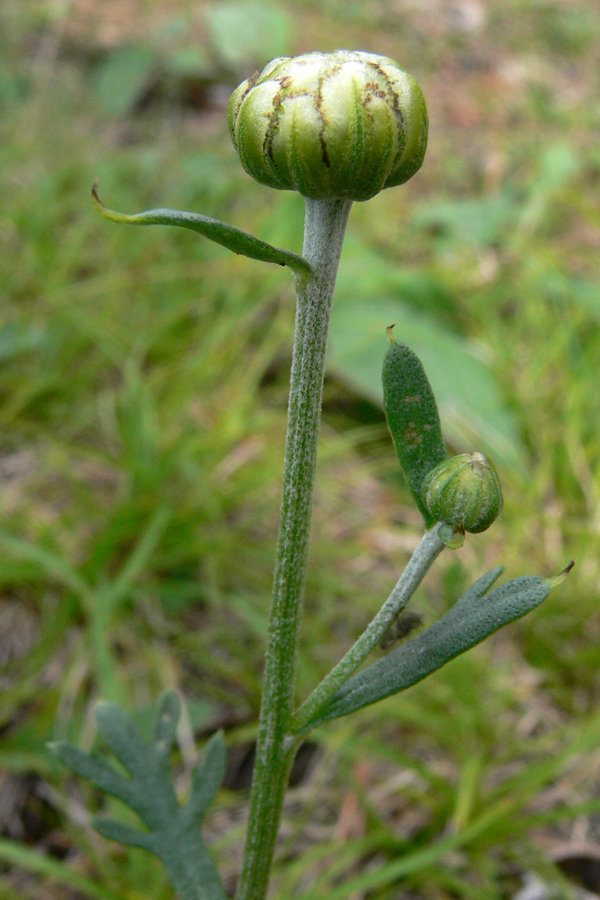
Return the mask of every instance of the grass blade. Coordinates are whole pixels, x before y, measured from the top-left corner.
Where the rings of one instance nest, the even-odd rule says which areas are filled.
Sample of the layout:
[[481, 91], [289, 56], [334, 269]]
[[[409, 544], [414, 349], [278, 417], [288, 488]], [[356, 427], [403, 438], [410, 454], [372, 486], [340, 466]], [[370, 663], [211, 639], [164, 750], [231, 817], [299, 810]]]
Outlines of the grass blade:
[[72, 888], [91, 900], [124, 900], [124, 898], [83, 876], [71, 871], [64, 864], [14, 842], [4, 839], [0, 839], [0, 860], [29, 872], [38, 874]]

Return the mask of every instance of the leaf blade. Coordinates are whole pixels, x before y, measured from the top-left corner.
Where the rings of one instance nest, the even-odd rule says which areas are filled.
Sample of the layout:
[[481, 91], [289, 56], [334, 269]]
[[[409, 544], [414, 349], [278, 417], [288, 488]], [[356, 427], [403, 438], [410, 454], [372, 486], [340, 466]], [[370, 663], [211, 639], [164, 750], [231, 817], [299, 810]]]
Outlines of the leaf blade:
[[332, 314], [328, 365], [330, 371], [372, 402], [382, 407], [381, 361], [385, 348], [384, 330], [392, 322], [397, 322], [395, 332], [397, 339], [409, 343], [422, 362], [436, 398], [446, 440], [459, 452], [470, 452], [476, 447], [502, 465], [523, 473], [526, 454], [518, 423], [507, 403], [492, 367], [480, 357], [480, 352], [472, 343], [440, 324], [430, 315], [413, 309], [403, 302], [384, 294], [376, 300], [353, 296], [339, 290]]
[[501, 572], [493, 570], [472, 586], [442, 618], [410, 641], [349, 679], [318, 717], [307, 724], [306, 731], [330, 720], [344, 716], [408, 688], [486, 638], [500, 628], [525, 615], [543, 602], [550, 592], [551, 584], [545, 579], [535, 576], [525, 576], [506, 583], [485, 596], [481, 595], [481, 587], [495, 575], [496, 579]]
[[91, 781], [105, 792], [127, 803], [131, 797], [129, 781], [122, 776], [107, 762], [102, 758], [84, 752], [66, 742], [57, 742], [48, 744], [48, 749], [66, 766], [79, 776]]
[[233, 226], [200, 214], [163, 208], [154, 209], [131, 215], [123, 214], [105, 207], [97, 193], [98, 179], [91, 190], [96, 211], [104, 218], [117, 223], [140, 225], [171, 225], [192, 230], [238, 254], [257, 260], [290, 267], [299, 277], [309, 277], [312, 273], [312, 268], [304, 258], [290, 251], [275, 247]]
[[182, 813], [188, 825], [200, 824], [224, 779], [226, 764], [226, 747], [223, 734], [221, 730], [211, 737], [206, 747], [201, 766], [194, 771], [192, 778], [192, 789], [190, 798]]
[[217, 869], [200, 834], [201, 821], [222, 782], [225, 771], [226, 748], [222, 733], [217, 733], [208, 743], [201, 766], [194, 774], [191, 796], [187, 806], [183, 807], [179, 803], [169, 762], [169, 752], [174, 742], [181, 709], [181, 701], [174, 691], [168, 691], [159, 702], [151, 745], [145, 742], [130, 715], [114, 703], [103, 703], [98, 706], [97, 717], [99, 731], [110, 749], [132, 777], [127, 779], [101, 758], [90, 755], [64, 742], [49, 746], [62, 762], [78, 774], [117, 797], [136, 812], [148, 831], [100, 815], [93, 820], [94, 827], [107, 838], [149, 851], [161, 860], [172, 884], [181, 900], [226, 900], [225, 892]]

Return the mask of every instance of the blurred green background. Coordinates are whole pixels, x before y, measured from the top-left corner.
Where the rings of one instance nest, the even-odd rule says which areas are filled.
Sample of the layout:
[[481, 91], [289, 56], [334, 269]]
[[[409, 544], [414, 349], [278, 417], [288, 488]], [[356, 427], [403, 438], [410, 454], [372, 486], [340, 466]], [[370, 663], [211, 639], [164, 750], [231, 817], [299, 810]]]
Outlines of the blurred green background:
[[224, 726], [232, 757], [226, 784], [206, 831], [231, 891], [239, 867], [277, 526], [294, 303], [292, 280], [285, 271], [239, 257], [178, 229], [127, 229], [96, 218], [88, 195], [95, 176], [106, 204], [129, 213], [159, 205], [192, 210], [223, 219], [278, 245], [301, 250], [302, 198], [262, 187], [242, 172], [226, 132], [225, 111], [230, 90], [273, 56], [344, 47], [390, 55], [419, 80], [429, 105], [432, 128], [425, 166], [412, 181], [353, 208], [342, 262], [332, 330], [299, 682], [304, 697], [379, 609], [420, 536], [420, 521], [401, 479], [381, 411], [379, 378], [387, 324], [422, 355], [442, 409], [444, 430], [452, 451], [484, 450], [495, 460], [503, 481], [506, 509], [491, 531], [442, 556], [412, 604], [430, 624], [476, 576], [501, 563], [508, 573], [553, 576], [574, 558], [573, 574], [539, 609], [401, 696], [319, 730], [303, 750], [286, 810], [272, 896], [278, 900], [432, 900], [513, 898], [528, 877], [540, 877], [568, 898], [577, 879], [600, 891], [600, 647], [599, 359], [600, 355], [600, 11], [596, 0], [301, 0], [297, 3], [112, 0], [5, 0], [0, 8], [0, 280], [0, 511], [0, 898], [166, 900], [173, 897], [158, 862], [103, 840], [90, 827], [86, 810], [107, 802], [52, 761], [45, 741], [68, 738], [88, 749], [96, 744], [93, 704], [103, 696], [137, 710], [143, 728], [162, 689], [176, 687], [190, 708], [181, 739], [181, 790], [198, 744]]

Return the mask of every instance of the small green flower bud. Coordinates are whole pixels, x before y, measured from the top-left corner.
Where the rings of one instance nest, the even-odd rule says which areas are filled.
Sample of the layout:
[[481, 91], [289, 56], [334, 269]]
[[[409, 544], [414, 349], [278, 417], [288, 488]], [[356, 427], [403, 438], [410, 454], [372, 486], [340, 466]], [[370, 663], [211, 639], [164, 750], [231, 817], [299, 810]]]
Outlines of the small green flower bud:
[[435, 519], [453, 527], [456, 533], [477, 533], [486, 531], [502, 510], [503, 502], [500, 480], [494, 465], [480, 453], [472, 453], [459, 455], [443, 461], [430, 471], [423, 481], [421, 497], [426, 508]]
[[389, 58], [364, 52], [339, 50], [328, 54], [313, 52], [293, 58], [279, 58], [271, 61], [262, 72], [243, 82], [232, 94], [228, 109], [228, 121], [232, 140], [245, 170], [260, 182], [274, 188], [299, 191], [303, 196], [318, 199], [336, 198], [363, 201], [372, 197], [384, 188], [404, 183], [421, 167], [425, 153], [428, 129], [428, 116], [422, 92], [414, 79]]

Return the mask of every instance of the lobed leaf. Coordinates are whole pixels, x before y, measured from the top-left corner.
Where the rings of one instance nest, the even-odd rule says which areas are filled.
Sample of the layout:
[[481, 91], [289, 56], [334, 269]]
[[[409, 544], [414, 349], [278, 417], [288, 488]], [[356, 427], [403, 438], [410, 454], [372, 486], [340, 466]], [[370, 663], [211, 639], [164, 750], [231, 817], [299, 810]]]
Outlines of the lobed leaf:
[[49, 749], [53, 752], [62, 763], [78, 775], [90, 781], [105, 792], [120, 799], [129, 805], [132, 799], [132, 795], [130, 791], [130, 782], [115, 770], [113, 766], [100, 757], [89, 754], [65, 742], [55, 742], [48, 745]]
[[181, 701], [174, 692], [167, 692], [160, 701], [154, 728], [153, 744], [149, 744], [143, 739], [132, 719], [122, 708], [113, 703], [100, 703], [97, 712], [97, 721], [102, 737], [131, 777], [123, 776], [104, 760], [64, 743], [49, 745], [57, 757], [72, 770], [122, 801], [136, 812], [146, 827], [145, 831], [115, 820], [99, 816], [93, 820], [94, 827], [107, 838], [147, 850], [160, 858], [181, 900], [225, 900], [225, 893], [217, 870], [209, 855], [200, 833], [200, 826], [208, 808], [222, 782], [225, 770], [226, 749], [223, 734], [217, 733], [208, 743], [201, 766], [192, 774], [192, 788], [187, 804], [182, 807], [178, 802], [169, 762], [169, 754], [175, 741], [177, 725], [181, 714]]
[[93, 827], [103, 836], [109, 839], [131, 846], [140, 848], [155, 853], [154, 843], [152, 837], [149, 833], [115, 820], [98, 816], [92, 820]]
[[192, 779], [192, 787], [190, 797], [185, 807], [183, 814], [190, 826], [200, 824], [213, 800], [225, 776], [226, 750], [225, 742], [222, 732], [217, 732], [210, 740], [206, 746], [201, 767], [193, 772]]

